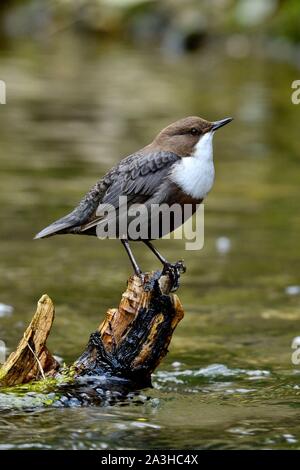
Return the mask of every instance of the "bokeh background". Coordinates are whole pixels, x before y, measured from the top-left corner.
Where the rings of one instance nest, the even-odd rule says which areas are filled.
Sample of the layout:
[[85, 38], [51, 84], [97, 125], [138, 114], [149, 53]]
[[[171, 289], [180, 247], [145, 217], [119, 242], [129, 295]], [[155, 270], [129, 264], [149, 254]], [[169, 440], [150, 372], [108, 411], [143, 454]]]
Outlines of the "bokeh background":
[[[181, 117], [196, 114], [213, 121], [232, 114], [236, 120], [215, 136], [216, 183], [205, 205], [205, 248], [199, 252], [184, 252], [184, 241], [160, 241], [156, 243], [169, 260], [184, 258], [188, 268], [179, 293], [187, 314], [175, 334], [169, 354], [154, 377], [154, 387], [114, 405], [92, 408], [37, 408], [32, 396], [21, 396], [17, 411], [9, 395], [0, 394], [0, 449], [21, 448], [296, 448], [300, 447], [299, 368], [291, 360], [293, 337], [300, 335], [299, 222], [300, 197], [299, 134], [300, 105], [291, 104], [292, 82], [300, 77], [300, 3], [296, 0], [106, 0], [0, 1], [0, 79], [7, 83], [7, 104], [0, 107], [0, 337], [12, 351], [35, 309], [36, 300], [46, 291], [56, 303], [56, 320], [48, 346], [67, 363], [76, 358], [108, 308], [116, 305], [131, 269], [120, 243], [82, 237], [64, 236], [33, 242], [34, 234], [72, 208], [101, 175], [122, 157], [147, 144], [162, 127]], [[137, 245], [134, 249], [143, 269], [155, 269], [158, 264], [149, 251]]]

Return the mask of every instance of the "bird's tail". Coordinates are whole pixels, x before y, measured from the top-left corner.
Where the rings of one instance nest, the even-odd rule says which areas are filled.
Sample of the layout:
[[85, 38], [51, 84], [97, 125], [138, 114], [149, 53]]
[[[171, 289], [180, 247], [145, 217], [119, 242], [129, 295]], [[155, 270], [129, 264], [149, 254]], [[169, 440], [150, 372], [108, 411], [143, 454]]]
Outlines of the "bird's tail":
[[61, 233], [65, 230], [80, 224], [81, 222], [78, 212], [78, 209], [75, 209], [75, 210], [67, 215], [48, 226], [35, 235], [34, 239], [39, 239], [49, 237], [59, 233]]
[[[80, 202], [78, 206], [70, 213], [45, 228], [35, 235], [34, 239], [46, 238], [60, 233], [75, 233], [72, 229], [76, 227], [80, 232], [80, 227], [88, 221], [90, 217], [95, 211], [98, 205], [100, 198], [102, 194], [100, 190], [104, 191], [99, 182], [92, 188]], [[103, 188], [106, 190], [106, 187]]]

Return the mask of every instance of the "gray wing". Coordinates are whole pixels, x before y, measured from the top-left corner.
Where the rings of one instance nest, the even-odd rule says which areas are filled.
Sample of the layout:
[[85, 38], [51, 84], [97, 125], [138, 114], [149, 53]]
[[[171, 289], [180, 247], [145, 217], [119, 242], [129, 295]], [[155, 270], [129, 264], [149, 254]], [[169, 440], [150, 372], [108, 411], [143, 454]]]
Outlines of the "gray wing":
[[[154, 152], [143, 155], [135, 154], [122, 161], [116, 169], [113, 180], [107, 189], [98, 207], [101, 212], [105, 212], [110, 205], [116, 209], [120, 209], [119, 200], [120, 196], [126, 196], [128, 205], [136, 203], [144, 203], [148, 201], [153, 197], [167, 177], [173, 164], [181, 158], [171, 152]], [[96, 225], [102, 220], [107, 220], [107, 217], [97, 217], [95, 213], [95, 217], [82, 227], [82, 232]]]
[[113, 205], [114, 207], [118, 207], [118, 201], [120, 196], [127, 196], [130, 201], [144, 196], [147, 198], [154, 195], [153, 194], [157, 191], [159, 186], [165, 179], [168, 174], [173, 163], [180, 159], [176, 154], [169, 152], [155, 152], [141, 156], [137, 155], [135, 159], [130, 162], [129, 165], [122, 165], [120, 171], [111, 185], [106, 192], [101, 202]]

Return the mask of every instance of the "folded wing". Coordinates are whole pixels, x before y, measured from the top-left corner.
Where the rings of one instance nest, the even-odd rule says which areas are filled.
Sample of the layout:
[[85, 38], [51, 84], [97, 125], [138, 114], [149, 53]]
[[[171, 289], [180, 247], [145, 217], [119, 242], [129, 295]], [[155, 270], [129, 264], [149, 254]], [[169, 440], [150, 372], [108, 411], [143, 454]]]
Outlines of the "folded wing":
[[[174, 163], [178, 161], [180, 157], [171, 152], [155, 152], [147, 154], [131, 156], [129, 161], [123, 160], [120, 165], [112, 183], [108, 188], [95, 213], [95, 217], [82, 227], [83, 232], [100, 223], [109, 221], [110, 215], [110, 208], [113, 209], [111, 213], [115, 214], [115, 210], [120, 211], [120, 196], [126, 196], [126, 200], [127, 206], [138, 203], [145, 203], [153, 198], [167, 177]], [[105, 213], [105, 217], [97, 215]]]

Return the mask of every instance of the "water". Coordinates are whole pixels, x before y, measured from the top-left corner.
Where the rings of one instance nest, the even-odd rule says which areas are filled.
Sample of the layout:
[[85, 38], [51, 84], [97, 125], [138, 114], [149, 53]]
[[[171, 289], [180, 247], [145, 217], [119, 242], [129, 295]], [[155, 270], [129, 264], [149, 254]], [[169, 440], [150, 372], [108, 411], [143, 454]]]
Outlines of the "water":
[[[46, 291], [56, 303], [56, 318], [49, 342], [50, 350], [69, 363], [80, 355], [91, 331], [100, 323], [107, 308], [117, 305], [130, 269], [125, 253], [118, 242], [68, 236], [39, 241], [31, 240], [36, 232], [68, 211], [107, 169], [121, 157], [146, 144], [161, 127], [183, 116], [197, 114], [212, 120], [232, 115], [236, 121], [217, 133], [215, 140], [216, 182], [205, 206], [205, 248], [199, 252], [184, 251], [184, 241], [162, 241], [155, 243], [171, 261], [184, 257], [188, 269], [179, 292], [186, 314], [174, 335], [169, 354], [154, 376], [154, 387], [117, 401], [104, 400], [103, 406], [50, 406], [53, 396], [0, 395], [0, 448], [58, 448], [62, 449], [149, 448], [298, 448], [300, 440], [299, 409], [300, 369], [291, 362], [293, 337], [300, 335], [299, 283], [300, 187], [298, 108], [290, 103], [291, 83], [300, 73], [292, 66], [253, 56], [238, 60], [227, 56], [220, 49], [202, 50], [196, 55], [169, 59], [161, 54], [114, 44], [103, 45], [64, 34], [47, 44], [17, 43], [0, 55], [0, 74], [7, 84], [7, 105], [0, 107], [0, 224], [0, 303], [13, 307], [0, 317], [0, 337], [12, 351], [35, 310], [36, 301]], [[140, 245], [134, 249], [143, 269], [157, 268], [156, 259]]]

